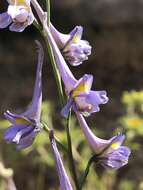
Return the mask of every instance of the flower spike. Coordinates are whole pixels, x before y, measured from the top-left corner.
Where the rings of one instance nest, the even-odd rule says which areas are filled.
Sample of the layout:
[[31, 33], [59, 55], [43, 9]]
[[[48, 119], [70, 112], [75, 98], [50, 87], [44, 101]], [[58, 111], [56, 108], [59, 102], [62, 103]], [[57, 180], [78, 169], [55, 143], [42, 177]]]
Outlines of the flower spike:
[[63, 190], [73, 190], [72, 186], [71, 185], [70, 181], [66, 173], [61, 157], [57, 148], [57, 146], [54, 138], [54, 134], [53, 130], [51, 130], [49, 135], [50, 139], [51, 145], [53, 152], [56, 164], [58, 174], [60, 183], [60, 189]]
[[121, 134], [113, 137], [111, 139], [107, 140], [102, 139], [95, 136], [88, 126], [83, 116], [77, 112], [76, 113], [77, 117], [81, 128], [92, 150], [94, 151], [97, 158], [97, 159], [102, 166], [108, 169], [117, 169], [127, 164], [128, 163], [128, 159], [129, 157], [131, 152], [129, 148], [125, 146], [122, 146], [125, 136]]
[[61, 112], [63, 116], [67, 118], [70, 108], [75, 106], [78, 111], [86, 116], [90, 115], [91, 113], [99, 111], [99, 104], [104, 104], [108, 102], [108, 98], [106, 94], [106, 91], [94, 91], [90, 90], [92, 85], [93, 77], [92, 75], [85, 74], [82, 78], [77, 81], [70, 70], [65, 61], [54, 39], [53, 38], [49, 29], [47, 26], [47, 22], [43, 21], [44, 23], [45, 35], [48, 39], [52, 47], [57, 65], [58, 68], [64, 84], [66, 92], [69, 97], [69, 101], [68, 102]]
[[4, 139], [5, 139], [7, 143], [15, 143], [16, 145], [17, 150], [20, 150], [26, 148], [32, 144], [36, 136], [41, 129], [40, 120], [41, 111], [42, 95], [42, 83], [41, 79], [42, 75], [42, 67], [43, 63], [44, 55], [43, 49], [41, 45], [37, 40], [36, 42], [38, 50], [38, 64], [37, 68], [36, 79], [35, 83], [34, 92], [31, 104], [25, 112], [20, 114], [14, 114], [7, 110], [4, 114], [5, 118], [11, 123], [11, 125], [6, 131], [4, 135]]
[[1, 14], [0, 15], [0, 27], [1, 29], [5, 28], [9, 26], [9, 30], [11, 31], [18, 32], [22, 32], [27, 26], [32, 24], [34, 20], [34, 18], [30, 5], [30, 0], [8, 0], [9, 5], [7, 10], [8, 11]]

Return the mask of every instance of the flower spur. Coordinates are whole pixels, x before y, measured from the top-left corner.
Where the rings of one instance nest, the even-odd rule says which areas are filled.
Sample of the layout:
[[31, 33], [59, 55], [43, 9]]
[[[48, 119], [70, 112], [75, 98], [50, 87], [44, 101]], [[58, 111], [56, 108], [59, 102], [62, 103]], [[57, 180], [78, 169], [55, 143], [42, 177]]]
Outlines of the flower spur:
[[42, 83], [41, 79], [42, 75], [42, 68], [44, 55], [42, 46], [41, 45], [37, 40], [36, 42], [38, 49], [38, 64], [37, 68], [36, 79], [35, 83], [34, 92], [31, 104], [25, 112], [20, 114], [14, 114], [9, 111], [6, 111], [4, 114], [5, 118], [10, 121], [11, 125], [6, 131], [4, 135], [4, 139], [5, 139], [7, 143], [15, 143], [18, 150], [26, 148], [32, 144], [36, 136], [40, 130], [41, 129], [40, 120], [41, 111], [42, 97]]

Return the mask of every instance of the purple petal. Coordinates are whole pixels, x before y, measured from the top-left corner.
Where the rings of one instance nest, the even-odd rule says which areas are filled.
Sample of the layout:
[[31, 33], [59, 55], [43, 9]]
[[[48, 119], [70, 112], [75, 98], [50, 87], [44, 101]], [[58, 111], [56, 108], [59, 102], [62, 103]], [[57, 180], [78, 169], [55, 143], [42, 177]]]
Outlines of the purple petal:
[[17, 150], [21, 150], [26, 148], [30, 146], [33, 142], [37, 134], [37, 131], [36, 133], [34, 129], [33, 131], [24, 137], [20, 139], [19, 145], [18, 143], [16, 147]]
[[75, 37], [78, 38], [79, 41], [82, 37], [83, 31], [83, 27], [81, 26], [77, 26], [70, 32], [70, 36], [71, 36], [69, 40], [69, 42], [74, 40]]
[[92, 105], [93, 106], [92, 111], [93, 112], [98, 112], [100, 110], [99, 105], [102, 104], [106, 104], [108, 101], [109, 100], [107, 96], [105, 95], [107, 94], [106, 91], [90, 91], [90, 92], [86, 97], [86, 101], [87, 103]]
[[12, 23], [9, 28], [10, 31], [17, 32], [23, 32], [24, 30], [27, 26], [27, 24], [23, 23]]
[[54, 156], [55, 160], [58, 173], [59, 177], [60, 185], [60, 189], [63, 190], [73, 190], [72, 186], [71, 185], [70, 181], [66, 173], [61, 157], [57, 148], [55, 140], [54, 141], [53, 131], [51, 131], [50, 134], [50, 140]]
[[20, 141], [21, 143], [21, 139], [22, 139], [26, 137], [30, 135], [29, 134], [34, 130], [34, 127], [32, 126], [25, 126], [25, 127], [19, 130], [16, 135], [13, 139], [12, 142], [16, 142], [14, 143], [19, 144]]
[[0, 14], [0, 28], [2, 28], [2, 29], [7, 27], [12, 21], [11, 17], [9, 16], [7, 12]]
[[12, 126], [7, 129], [4, 134], [4, 138], [7, 143], [12, 143], [12, 142], [14, 138], [18, 132], [20, 130], [24, 128], [25, 128], [25, 126], [15, 125], [16, 126]]
[[28, 25], [31, 25], [32, 24], [34, 20], [34, 16], [31, 10], [30, 11], [28, 18]]
[[124, 146], [121, 146], [121, 147], [110, 154], [109, 153], [106, 157], [102, 158], [101, 159], [101, 165], [104, 165], [102, 166], [108, 169], [117, 169], [127, 164], [128, 163], [128, 159], [130, 155], [131, 152], [129, 148]]
[[74, 99], [70, 98], [67, 103], [61, 111], [61, 115], [66, 118], [68, 117], [69, 113], [70, 110], [73, 104], [73, 100]]
[[107, 155], [115, 151], [116, 149], [117, 151], [122, 144], [123, 144], [125, 137], [126, 136], [121, 134], [119, 135], [118, 135], [112, 138], [111, 144], [109, 146], [103, 153], [103, 155]]

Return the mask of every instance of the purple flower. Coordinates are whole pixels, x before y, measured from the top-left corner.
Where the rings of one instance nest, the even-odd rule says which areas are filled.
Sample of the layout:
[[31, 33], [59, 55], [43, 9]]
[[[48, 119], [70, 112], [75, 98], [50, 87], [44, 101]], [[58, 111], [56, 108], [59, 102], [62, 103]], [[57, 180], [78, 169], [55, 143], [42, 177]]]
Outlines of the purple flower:
[[69, 33], [71, 34], [63, 34], [56, 30], [56, 29], [51, 23], [50, 28], [50, 30], [56, 42], [61, 50], [64, 57], [72, 66], [77, 66], [81, 64], [82, 64], [83, 61], [88, 60], [88, 57], [91, 53], [91, 47], [88, 41], [82, 40], [81, 41], [83, 31], [83, 27], [81, 26], [77, 26]]
[[93, 80], [93, 76], [91, 75], [85, 74], [82, 78], [77, 81], [70, 70], [65, 61], [50, 32], [47, 26], [45, 24], [44, 26], [46, 30], [45, 33], [46, 37], [47, 36], [50, 43], [53, 49], [54, 54], [57, 65], [58, 68], [64, 84], [66, 92], [69, 97], [68, 103], [66, 105], [63, 109], [62, 111], [62, 115], [65, 117], [67, 117], [70, 109], [72, 106], [75, 106], [77, 110], [81, 113], [85, 115], [90, 115], [91, 113], [99, 111], [99, 104], [103, 104], [107, 103], [108, 99], [106, 95], [106, 91], [94, 91], [90, 90], [92, 85]]
[[60, 183], [60, 189], [63, 190], [73, 190], [73, 189], [70, 182], [69, 178], [66, 173], [61, 157], [57, 148], [56, 143], [54, 137], [53, 130], [51, 130], [50, 133], [50, 139], [51, 145], [53, 152], [56, 164], [58, 174]]
[[20, 114], [14, 114], [9, 111], [6, 111], [4, 114], [5, 118], [11, 122], [11, 126], [7, 129], [4, 135], [4, 139], [5, 139], [7, 143], [14, 143], [16, 144], [16, 148], [19, 150], [26, 148], [32, 144], [37, 134], [40, 130], [41, 129], [40, 122], [41, 109], [42, 97], [42, 83], [41, 79], [42, 75], [42, 68], [44, 55], [42, 46], [41, 45], [37, 40], [36, 43], [38, 47], [38, 64], [37, 68], [36, 79], [35, 83], [34, 92], [31, 104], [25, 112]]
[[65, 117], [67, 117], [70, 109], [73, 105], [74, 106], [76, 110], [83, 114], [84, 116], [88, 116], [92, 113], [97, 112], [100, 110], [99, 105], [101, 104], [105, 104], [108, 102], [108, 98], [106, 94], [107, 94], [106, 91], [92, 91], [91, 88], [93, 81], [93, 76], [91, 75], [85, 74], [75, 85], [75, 86], [71, 92], [69, 96], [69, 98], [68, 102], [65, 107], [64, 107], [62, 111], [62, 115]]
[[122, 146], [125, 136], [120, 134], [120, 135], [115, 136], [108, 140], [106, 140], [96, 137], [90, 129], [87, 124], [83, 116], [77, 112], [76, 113], [77, 117], [81, 128], [91, 148], [95, 153], [98, 160], [100, 164], [106, 168], [111, 169], [117, 169], [127, 164], [128, 163], [128, 159], [131, 153], [129, 148], [125, 146]]
[[31, 10], [30, 4], [30, 0], [17, 0], [19, 1], [12, 0], [8, 0], [9, 5], [7, 10], [8, 11], [1, 14], [0, 15], [0, 28], [2, 29], [7, 27], [8, 25], [10, 31], [18, 32], [22, 32], [27, 26], [32, 24], [34, 20], [34, 18], [33, 14]]

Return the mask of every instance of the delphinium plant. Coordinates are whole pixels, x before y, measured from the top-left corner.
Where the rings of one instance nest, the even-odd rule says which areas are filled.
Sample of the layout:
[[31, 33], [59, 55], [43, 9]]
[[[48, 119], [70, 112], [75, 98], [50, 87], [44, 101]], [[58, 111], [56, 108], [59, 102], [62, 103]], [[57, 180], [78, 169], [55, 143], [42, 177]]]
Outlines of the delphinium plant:
[[[41, 117], [42, 91], [42, 68], [44, 56], [44, 50], [40, 42], [36, 40], [38, 56], [38, 61], [35, 84], [33, 96], [31, 103], [25, 112], [19, 114], [11, 113], [9, 110], [4, 112], [4, 116], [12, 125], [5, 131], [4, 138], [7, 143], [14, 143], [19, 151], [33, 145], [33, 142], [37, 135], [39, 135], [43, 128], [48, 133], [57, 171], [59, 177], [60, 187], [61, 190], [70, 190], [74, 189], [78, 190], [82, 190], [89, 172], [92, 163], [100, 164], [107, 169], [118, 169], [127, 164], [130, 153], [130, 149], [127, 147], [122, 145], [124, 141], [125, 137], [123, 134], [119, 134], [110, 138], [109, 140], [105, 140], [98, 137], [94, 134], [86, 122], [86, 118], [93, 114], [100, 111], [100, 105], [108, 102], [107, 94], [105, 90], [97, 91], [91, 89], [94, 77], [90, 74], [84, 74], [81, 78], [77, 79], [69, 68], [68, 63], [72, 66], [78, 66], [88, 59], [88, 57], [91, 53], [91, 47], [88, 41], [82, 40], [83, 26], [77, 26], [68, 34], [60, 33], [50, 21], [50, 0], [46, 0], [46, 7], [44, 11], [37, 0], [8, 0], [8, 7], [6, 12], [0, 14], [0, 28], [2, 29], [8, 27], [11, 32], [22, 32], [27, 27], [32, 24], [37, 28], [43, 38], [48, 51], [45, 54], [50, 57], [52, 67], [57, 86], [61, 108], [61, 117], [64, 117], [66, 121], [65, 126], [66, 135], [67, 139], [66, 146], [55, 137], [54, 129], [49, 127], [48, 123], [42, 122]], [[93, 155], [90, 157], [85, 171], [81, 174], [77, 172], [72, 146], [73, 139], [71, 138], [70, 121], [72, 112], [76, 117], [78, 122], [87, 142], [93, 151]], [[69, 160], [71, 176], [70, 179], [66, 171], [59, 151], [58, 146], [66, 153]]]

